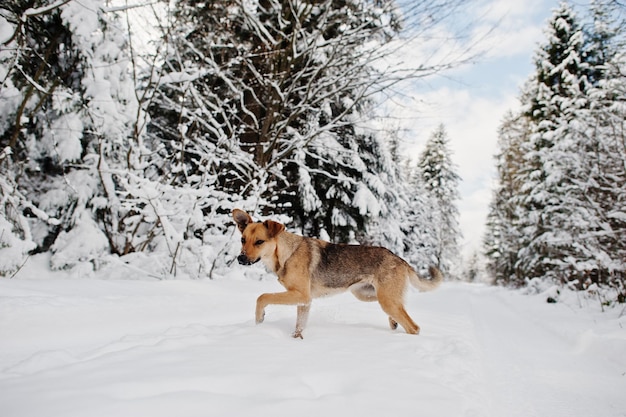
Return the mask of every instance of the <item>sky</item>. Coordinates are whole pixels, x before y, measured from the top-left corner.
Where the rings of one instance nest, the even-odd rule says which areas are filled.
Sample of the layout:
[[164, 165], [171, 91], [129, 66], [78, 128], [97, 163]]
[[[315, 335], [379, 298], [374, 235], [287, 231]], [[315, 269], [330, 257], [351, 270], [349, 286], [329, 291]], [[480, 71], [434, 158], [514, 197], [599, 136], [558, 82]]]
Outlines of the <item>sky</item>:
[[543, 41], [543, 30], [554, 8], [558, 6], [558, 0], [530, 0], [522, 2], [515, 0], [488, 0], [474, 2], [475, 6], [469, 10], [468, 16], [480, 17], [472, 30], [472, 37], [482, 39], [477, 43], [478, 50], [485, 51], [475, 63], [463, 65], [433, 77], [412, 82], [410, 93], [404, 94], [399, 104], [402, 108], [404, 133], [403, 143], [410, 158], [417, 160], [427, 140], [437, 125], [443, 123], [447, 131], [453, 156], [461, 181], [459, 188], [461, 198], [458, 204], [461, 228], [464, 236], [461, 251], [466, 259], [476, 250], [480, 250], [493, 185], [496, 177], [494, 156], [497, 151], [497, 131], [504, 114], [519, 107], [518, 97], [521, 86], [534, 70], [533, 57], [537, 45]]

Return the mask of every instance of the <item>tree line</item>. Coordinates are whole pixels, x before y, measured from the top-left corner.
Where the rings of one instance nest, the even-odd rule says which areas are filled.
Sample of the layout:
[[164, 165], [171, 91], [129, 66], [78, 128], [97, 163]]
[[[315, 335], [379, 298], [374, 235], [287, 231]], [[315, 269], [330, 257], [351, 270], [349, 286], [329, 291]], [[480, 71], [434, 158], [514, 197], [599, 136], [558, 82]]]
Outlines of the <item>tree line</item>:
[[597, 0], [591, 2], [588, 12], [582, 19], [567, 2], [563, 2], [555, 9], [544, 30], [544, 40], [536, 49], [534, 57], [535, 70], [526, 81], [519, 96], [522, 110], [509, 113], [501, 123], [499, 133], [499, 152], [496, 157], [498, 183], [492, 197], [485, 241], [488, 270], [495, 281], [506, 285], [525, 286], [537, 279], [580, 290], [593, 291], [607, 289], [606, 301], [626, 302], [626, 55], [624, 7], [615, 1]]
[[[206, 276], [235, 258], [230, 213], [237, 206], [263, 216], [275, 216], [302, 233], [341, 242], [355, 242], [388, 246], [421, 268], [434, 263], [449, 272], [458, 255], [459, 227], [455, 203], [458, 180], [443, 126], [435, 132], [419, 163], [408, 166], [398, 152], [397, 132], [380, 129], [374, 110], [378, 95], [405, 79], [428, 76], [454, 64], [454, 60], [397, 68], [384, 64], [397, 49], [408, 20], [394, 0], [231, 0], [159, 2], [132, 5], [101, 0], [7, 0], [0, 5], [0, 216], [0, 274], [12, 275], [32, 253], [49, 253], [52, 269], [73, 269], [86, 274], [120, 258], [148, 267], [158, 275], [175, 275], [181, 267], [194, 276]], [[426, 1], [410, 12], [423, 33], [450, 15], [446, 10], [461, 1]]]

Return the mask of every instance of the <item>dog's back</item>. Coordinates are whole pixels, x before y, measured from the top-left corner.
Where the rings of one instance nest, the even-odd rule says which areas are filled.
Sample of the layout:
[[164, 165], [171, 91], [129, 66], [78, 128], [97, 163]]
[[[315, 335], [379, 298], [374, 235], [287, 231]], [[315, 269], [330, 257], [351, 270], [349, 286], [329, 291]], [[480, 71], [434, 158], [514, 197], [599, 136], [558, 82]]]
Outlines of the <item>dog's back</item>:
[[422, 291], [429, 291], [438, 287], [443, 280], [443, 276], [438, 269], [433, 267], [429, 269], [431, 279], [425, 279], [419, 276], [409, 264], [389, 250], [383, 247], [357, 245], [335, 244], [315, 239], [306, 238], [308, 244], [316, 247], [309, 251], [318, 255], [312, 259], [311, 277], [312, 287], [321, 286], [325, 288], [336, 290], [344, 290], [357, 283], [369, 284], [376, 288], [384, 281], [396, 281], [391, 284], [404, 289], [407, 278], [411, 284]]
[[321, 241], [318, 245], [318, 261], [312, 265], [311, 279], [329, 288], [342, 288], [346, 289], [357, 282], [365, 282], [375, 285], [377, 281], [385, 279], [385, 275], [403, 273], [408, 278], [408, 273], [411, 268], [405, 261], [395, 255], [386, 248], [369, 246], [336, 244]]

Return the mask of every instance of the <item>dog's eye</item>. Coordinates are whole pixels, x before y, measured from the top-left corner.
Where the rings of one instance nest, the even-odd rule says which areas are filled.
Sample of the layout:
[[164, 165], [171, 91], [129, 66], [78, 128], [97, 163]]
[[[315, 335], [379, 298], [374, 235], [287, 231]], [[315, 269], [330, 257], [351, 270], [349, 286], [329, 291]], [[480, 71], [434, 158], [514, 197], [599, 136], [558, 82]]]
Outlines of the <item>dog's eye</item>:
[[259, 246], [263, 244], [266, 241], [262, 240], [258, 240], [255, 242], [255, 246]]
[[242, 237], [241, 239], [241, 243], [244, 244], [245, 244], [245, 238]]

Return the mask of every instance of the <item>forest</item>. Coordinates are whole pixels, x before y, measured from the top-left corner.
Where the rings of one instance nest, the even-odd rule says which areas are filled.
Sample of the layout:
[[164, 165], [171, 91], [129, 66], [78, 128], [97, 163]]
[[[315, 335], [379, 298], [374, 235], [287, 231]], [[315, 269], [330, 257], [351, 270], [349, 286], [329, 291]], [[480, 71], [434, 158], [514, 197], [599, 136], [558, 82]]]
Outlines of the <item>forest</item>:
[[592, 2], [588, 17], [580, 18], [568, 3], [561, 3], [550, 19], [545, 30], [545, 40], [536, 49], [534, 59], [536, 72], [530, 75], [520, 92], [521, 111], [509, 113], [501, 123], [499, 134], [499, 152], [496, 157], [498, 184], [493, 193], [485, 239], [488, 270], [498, 283], [523, 287], [533, 280], [544, 280], [574, 289], [603, 294], [603, 302], [626, 301], [626, 88], [624, 6], [616, 2]]
[[[50, 252], [52, 269], [81, 268], [88, 272], [122, 256], [127, 263], [148, 253], [157, 255], [156, 274], [176, 275], [178, 268], [203, 278], [233, 258], [231, 209], [240, 207], [262, 216], [275, 216], [302, 233], [335, 241], [386, 245], [422, 267], [435, 263], [447, 271], [456, 256], [458, 224], [454, 203], [457, 178], [449, 154], [444, 126], [434, 132], [430, 148], [409, 169], [401, 159], [393, 133], [379, 130], [372, 108], [375, 96], [403, 79], [432, 74], [453, 62], [426, 63], [418, 68], [384, 67], [385, 59], [395, 53], [402, 24], [401, 11], [395, 1], [185, 1], [130, 6], [97, 0], [82, 2], [9, 1], [2, 4], [5, 31], [0, 59], [2, 75], [0, 138], [2, 150], [2, 273], [10, 276], [31, 253]], [[437, 2], [424, 2], [422, 9], [413, 11], [413, 21], [428, 14], [438, 20], [444, 11]], [[130, 14], [139, 6], [141, 14]], [[437, 183], [448, 184], [445, 191]]]
[[[432, 132], [418, 161], [403, 156], [398, 132], [381, 122], [376, 103], [403, 81], [428, 77], [467, 62], [472, 52], [442, 58], [426, 54], [420, 64], [403, 66], [395, 59], [408, 39], [429, 41], [437, 24], [452, 18], [465, 2], [458, 0], [397, 1], [391, 0], [190, 0], [142, 2], [91, 0], [6, 0], [0, 6], [0, 275], [11, 278], [33, 254], [48, 254], [52, 270], [74, 270], [87, 276], [107, 265], [123, 262], [162, 278], [184, 273], [196, 278], [211, 277], [231, 263], [238, 249], [230, 213], [237, 206], [264, 218], [275, 217], [297, 232], [333, 241], [387, 246], [420, 270], [435, 263], [452, 279], [465, 275], [459, 271], [458, 177], [443, 124]], [[584, 291], [604, 291], [607, 302], [625, 301], [626, 241], [626, 92], [623, 8], [617, 1], [594, 1], [581, 19], [566, 2], [555, 10], [534, 58], [536, 67], [520, 93], [523, 112], [513, 112], [501, 123], [496, 184], [484, 243], [487, 272], [495, 284], [525, 286], [540, 280]]]

